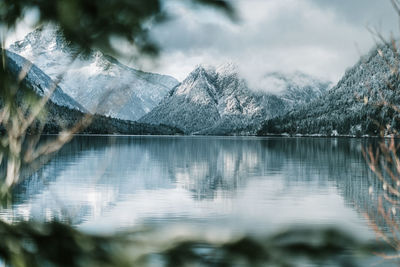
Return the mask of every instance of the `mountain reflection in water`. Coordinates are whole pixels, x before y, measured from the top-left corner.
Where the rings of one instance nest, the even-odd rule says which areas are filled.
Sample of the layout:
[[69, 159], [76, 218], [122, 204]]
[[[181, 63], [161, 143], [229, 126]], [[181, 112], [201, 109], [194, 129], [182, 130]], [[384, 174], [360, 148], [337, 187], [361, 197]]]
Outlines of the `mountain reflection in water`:
[[376, 199], [368, 193], [368, 188], [376, 185], [376, 179], [369, 171], [361, 152], [361, 147], [372, 140], [324, 138], [267, 138], [245, 137], [149, 137], [145, 136], [125, 137], [78, 136], [37, 172], [29, 177], [15, 190], [13, 207], [0, 211], [0, 217], [8, 221], [34, 220], [47, 221], [55, 219], [69, 222], [80, 227], [97, 230], [114, 230], [141, 225], [167, 225], [186, 224], [190, 226], [217, 229], [223, 228], [235, 231], [265, 231], [295, 224], [335, 225], [363, 236], [374, 237], [362, 213], [373, 213], [377, 206]]

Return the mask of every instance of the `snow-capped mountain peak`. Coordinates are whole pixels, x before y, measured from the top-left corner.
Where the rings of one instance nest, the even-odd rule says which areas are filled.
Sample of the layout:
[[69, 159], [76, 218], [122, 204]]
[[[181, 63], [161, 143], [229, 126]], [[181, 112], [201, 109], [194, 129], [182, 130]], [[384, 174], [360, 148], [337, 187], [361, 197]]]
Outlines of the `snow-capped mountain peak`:
[[88, 110], [92, 112], [122, 119], [136, 120], [154, 108], [171, 88], [175, 87], [179, 82], [170, 76], [148, 73], [137, 70], [124, 65], [113, 58], [105, 55], [99, 51], [92, 51], [87, 55], [81, 55], [65, 41], [60, 30], [55, 26], [48, 25], [31, 32], [22, 40], [10, 46], [10, 51], [20, 55], [31, 61], [54, 80], [62, 76], [62, 80], [59, 84], [63, 91], [72, 97]]
[[217, 68], [197, 66], [180, 85], [173, 89], [163, 100], [157, 107], [143, 117], [140, 121], [154, 124], [165, 124], [180, 128], [186, 133], [209, 134], [229, 134], [236, 131], [240, 131], [248, 127], [253, 128], [259, 122], [265, 118], [272, 115], [268, 113], [276, 103], [274, 101], [280, 101], [276, 97], [270, 96], [261, 97], [251, 91], [247, 88], [246, 84], [231, 65], [228, 65], [223, 68]]

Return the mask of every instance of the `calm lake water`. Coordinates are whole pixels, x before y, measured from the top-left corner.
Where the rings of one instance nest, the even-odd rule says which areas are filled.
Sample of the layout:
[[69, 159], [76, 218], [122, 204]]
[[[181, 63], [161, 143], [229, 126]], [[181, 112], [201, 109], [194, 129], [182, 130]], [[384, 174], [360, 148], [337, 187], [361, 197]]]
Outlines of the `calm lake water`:
[[46, 221], [56, 219], [70, 222], [80, 228], [92, 231], [114, 231], [144, 225], [187, 225], [204, 229], [222, 229], [237, 232], [266, 232], [294, 225], [310, 225], [339, 226], [363, 238], [373, 238], [375, 234], [369, 229], [364, 213], [373, 213], [377, 201], [368, 192], [369, 187], [376, 185], [376, 178], [369, 172], [361, 152], [361, 147], [371, 141], [358, 139], [223, 137], [156, 137], [138, 136], [132, 137], [78, 136], [35, 174], [25, 180], [16, 190], [13, 207], [0, 211], [0, 217], [8, 221], [33, 220]]

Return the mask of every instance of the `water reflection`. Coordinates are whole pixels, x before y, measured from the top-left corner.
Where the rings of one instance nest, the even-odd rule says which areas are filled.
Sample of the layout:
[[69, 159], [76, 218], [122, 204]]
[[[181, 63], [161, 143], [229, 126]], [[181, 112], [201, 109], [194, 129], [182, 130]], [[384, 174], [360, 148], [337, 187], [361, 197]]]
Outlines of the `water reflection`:
[[66, 146], [49, 162], [17, 188], [13, 207], [0, 212], [0, 216], [8, 221], [29, 220], [50, 220], [55, 218], [88, 228], [108, 228], [115, 229], [153, 223], [172, 224], [185, 222], [192, 225], [207, 227], [226, 227], [234, 229], [259, 231], [285, 225], [308, 223], [341, 225], [348, 229], [353, 229], [362, 235], [369, 233], [366, 221], [360, 214], [364, 212], [373, 212], [377, 202], [368, 193], [368, 187], [376, 185], [376, 180], [368, 170], [361, 152], [361, 145], [369, 140], [345, 139], [301, 138], [180, 137], [80, 137], [76, 138]]

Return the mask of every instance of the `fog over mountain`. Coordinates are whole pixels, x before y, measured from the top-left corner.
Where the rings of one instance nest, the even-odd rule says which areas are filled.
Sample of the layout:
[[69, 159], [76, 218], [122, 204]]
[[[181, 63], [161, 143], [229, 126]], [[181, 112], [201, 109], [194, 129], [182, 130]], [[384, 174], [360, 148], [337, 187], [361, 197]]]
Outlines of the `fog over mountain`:
[[263, 92], [269, 92], [274, 93], [282, 98], [292, 108], [309, 102], [315, 98], [321, 96], [333, 86], [333, 83], [328, 81], [319, 79], [298, 71], [297, 72], [291, 73], [273, 72], [265, 74], [260, 80], [256, 90]]

